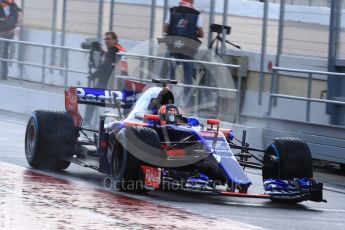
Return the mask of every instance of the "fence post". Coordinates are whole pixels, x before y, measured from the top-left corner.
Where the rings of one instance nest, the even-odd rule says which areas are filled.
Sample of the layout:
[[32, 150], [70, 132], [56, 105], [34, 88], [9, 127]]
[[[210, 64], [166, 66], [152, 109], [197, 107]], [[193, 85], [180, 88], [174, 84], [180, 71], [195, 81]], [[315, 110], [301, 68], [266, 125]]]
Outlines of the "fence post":
[[69, 51], [68, 49], [64, 51], [65, 55], [65, 62], [66, 60], [65, 64], [66, 62], [65, 69], [65, 77], [64, 75], [65, 80], [65, 84], [64, 85], [66, 89], [68, 85], [68, 77], [69, 69], [68, 71], [69, 67]]
[[[335, 63], [337, 56], [337, 46], [339, 35], [339, 31], [341, 24], [339, 18], [341, 15], [341, 6], [339, 0], [331, 0], [330, 3], [331, 4], [330, 11], [330, 21], [329, 32], [328, 63], [328, 72], [335, 72], [337, 71]], [[328, 100], [334, 100], [335, 97], [342, 97], [342, 93], [337, 90], [341, 84], [342, 80], [338, 77], [329, 75], [327, 85], [328, 90], [327, 97]], [[344, 115], [339, 108], [340, 107], [333, 104], [328, 104], [326, 107], [326, 111], [330, 116], [331, 124], [335, 125], [339, 125], [339, 122]]]
[[[57, 24], [57, 16], [58, 6], [58, 2], [57, 0], [53, 0], [53, 4], [52, 23], [52, 27], [51, 34], [52, 32], [51, 40], [51, 44], [54, 45], [56, 44]], [[52, 47], [51, 54], [51, 66], [54, 66], [55, 64], [55, 58], [56, 50], [53, 48]], [[51, 71], [52, 73], [52, 70]]]
[[[151, 55], [151, 57], [154, 53], [154, 45], [155, 27], [156, 9], [157, 2], [156, 0], [152, 0], [151, 8], [151, 12], [150, 29], [150, 38], [149, 51], [149, 55]], [[153, 69], [153, 66], [154, 60], [149, 59], [149, 73], [152, 73]]]
[[114, 18], [115, 8], [114, 10], [115, 6], [115, 0], [111, 0], [110, 5], [110, 18], [109, 27], [109, 31], [113, 31], [114, 25]]
[[[163, 19], [163, 26], [165, 23], [165, 21], [168, 15], [169, 7], [168, 0], [164, 0], [164, 4]], [[164, 36], [164, 31], [163, 34]]]
[[[19, 47], [18, 56], [19, 61], [23, 61], [24, 59], [24, 46], [21, 44], [19, 44], [18, 47]], [[18, 66], [20, 74], [20, 82], [21, 84], [23, 80], [24, 70], [24, 65], [20, 64]], [[20, 35], [19, 40], [22, 41], [24, 40], [24, 29], [23, 22], [24, 24], [23, 20], [20, 26]], [[25, 5], [25, 0], [21, 0], [21, 7], [25, 14], [25, 9], [24, 11]]]
[[225, 52], [226, 46], [225, 40], [226, 42], [226, 32], [224, 28], [227, 24], [228, 12], [228, 5], [229, 1], [228, 0], [224, 0], [224, 5], [223, 16], [223, 20], [222, 37], [222, 53], [224, 56]]
[[101, 42], [102, 38], [103, 28], [103, 23], [104, 7], [104, 0], [99, 0], [99, 7], [98, 18], [97, 35], [97, 41], [100, 42]]
[[[215, 5], [215, 0], [211, 0], [210, 3], [209, 21], [209, 26], [211, 26], [214, 22]], [[208, 40], [208, 46], [209, 48], [212, 42], [213, 37], [213, 33], [212, 33], [211, 29], [209, 29]]]
[[273, 71], [271, 77], [271, 84], [269, 98], [269, 102], [268, 106], [269, 106], [267, 115], [270, 116], [272, 115], [272, 106], [273, 98], [272, 94], [274, 94], [276, 81], [276, 76], [278, 72], [276, 69], [273, 69]]
[[265, 66], [264, 68], [265, 62], [266, 53], [267, 41], [267, 36], [268, 16], [269, 4], [268, 0], [264, 0], [264, 11], [263, 18], [262, 37], [262, 47], [261, 54], [260, 73], [259, 93], [259, 105], [262, 105], [262, 96], [264, 91], [265, 83], [265, 72], [264, 74]]
[[155, 34], [155, 26], [156, 10], [156, 2], [157, 4], [156, 0], [152, 0], [151, 8], [151, 12], [150, 29], [150, 47], [149, 54], [152, 55], [153, 53], [153, 41]]
[[[284, 30], [285, 12], [285, 10], [286, 0], [281, 0], [280, 7], [279, 27], [278, 37], [278, 41], [276, 59], [275, 66], [278, 67], [280, 67], [280, 59], [282, 54], [283, 48]], [[277, 79], [276, 79], [278, 87], [279, 87], [279, 76], [277, 73]]]
[[307, 98], [308, 96], [307, 107], [306, 118], [307, 122], [310, 122], [310, 116], [311, 102], [310, 100], [312, 96], [312, 73], [309, 73], [308, 78], [308, 85]]
[[[61, 37], [61, 43], [60, 41], [61, 46], [65, 46], [66, 42], [66, 32], [67, 8], [67, 0], [63, 0], [62, 13], [62, 20]], [[66, 60], [64, 58], [65, 54], [65, 50], [63, 49], [61, 49], [60, 56], [60, 67], [64, 67], [66, 63]], [[62, 74], [62, 71], [59, 73]]]
[[41, 83], [44, 84], [45, 82], [46, 68], [45, 69], [46, 61], [46, 46], [43, 47], [42, 63], [42, 78]]
[[235, 123], [239, 123], [239, 121], [241, 114], [240, 115], [241, 103], [242, 87], [242, 75], [240, 75], [238, 81], [238, 87], [237, 96], [236, 109], [237, 111], [236, 116]]

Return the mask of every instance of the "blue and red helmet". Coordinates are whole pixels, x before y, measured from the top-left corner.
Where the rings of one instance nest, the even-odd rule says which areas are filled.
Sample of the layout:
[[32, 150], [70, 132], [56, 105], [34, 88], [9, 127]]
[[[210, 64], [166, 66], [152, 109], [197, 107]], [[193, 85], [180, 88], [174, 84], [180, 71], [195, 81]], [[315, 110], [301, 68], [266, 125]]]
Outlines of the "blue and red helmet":
[[176, 124], [181, 116], [179, 108], [175, 105], [169, 104], [168, 105], [164, 105], [159, 109], [158, 113], [162, 125], [171, 124]]

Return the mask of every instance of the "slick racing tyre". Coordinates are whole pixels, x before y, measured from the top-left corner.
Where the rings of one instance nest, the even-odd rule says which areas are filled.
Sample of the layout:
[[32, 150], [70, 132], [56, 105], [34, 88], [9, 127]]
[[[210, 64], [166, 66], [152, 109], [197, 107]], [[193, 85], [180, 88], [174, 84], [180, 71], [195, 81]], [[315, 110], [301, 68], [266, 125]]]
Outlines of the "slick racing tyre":
[[263, 177], [263, 181], [271, 178], [275, 179], [288, 180], [292, 180], [296, 178], [313, 178], [313, 171], [312, 158], [310, 150], [307, 144], [303, 141], [299, 139], [293, 138], [277, 138], [269, 145], [264, 156], [264, 165], [262, 173]]
[[27, 161], [30, 166], [37, 169], [60, 170], [68, 169], [70, 162], [65, 160], [71, 158], [73, 155], [78, 136], [78, 132], [74, 124], [73, 118], [67, 114], [62, 112], [40, 111], [36, 111], [29, 120], [26, 131], [25, 140], [25, 152]]
[[[138, 157], [141, 153], [144, 157], [146, 155], [145, 146], [152, 147], [152, 154], [161, 154], [161, 158], [163, 156], [164, 152], [160, 150], [160, 141], [157, 133], [152, 129], [144, 127], [127, 127], [120, 131], [120, 132], [115, 138], [115, 135], [110, 136], [109, 147], [112, 154], [111, 173], [116, 188], [123, 191], [134, 192], [146, 192], [144, 184], [144, 176], [140, 168], [143, 165], [150, 166], [149, 162], [143, 160]], [[132, 146], [142, 147], [141, 150]]]

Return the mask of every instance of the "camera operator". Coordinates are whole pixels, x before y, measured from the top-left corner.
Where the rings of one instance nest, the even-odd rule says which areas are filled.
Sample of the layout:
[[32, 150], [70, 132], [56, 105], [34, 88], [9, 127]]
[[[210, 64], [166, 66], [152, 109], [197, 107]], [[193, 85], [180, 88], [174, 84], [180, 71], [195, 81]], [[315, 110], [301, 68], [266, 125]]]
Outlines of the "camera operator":
[[[118, 53], [125, 52], [125, 50], [118, 42], [118, 36], [113, 32], [107, 32], [104, 39], [107, 50], [105, 51], [101, 49], [101, 44], [99, 44], [96, 47], [94, 42], [90, 47], [91, 49], [91, 57], [94, 50], [100, 51], [102, 56], [100, 64], [97, 68], [97, 70], [89, 76], [89, 81], [94, 82], [92, 87], [106, 89], [109, 80], [117, 64], [121, 69], [121, 75], [128, 76], [128, 68], [127, 61], [122, 58], [117, 56]], [[95, 109], [93, 106], [86, 106], [86, 112], [84, 120], [84, 124], [90, 125], [92, 120]]]
[[[9, 39], [13, 39], [15, 34], [15, 30], [19, 23], [21, 18], [21, 13], [22, 11], [18, 6], [13, 0], [0, 0], [0, 38]], [[9, 49], [10, 43], [5, 41], [1, 41], [0, 44], [0, 57], [3, 59], [8, 59], [9, 55]], [[0, 65], [1, 71], [0, 80], [7, 80], [8, 76], [8, 63], [5, 61], [1, 61], [1, 67]]]
[[[118, 36], [113, 32], [107, 32], [104, 39], [107, 50], [102, 52], [102, 60], [96, 71], [89, 76], [89, 80], [94, 82], [94, 87], [101, 88], [106, 88], [108, 82], [115, 68], [116, 64], [120, 62], [121, 72], [122, 75], [127, 75], [128, 73], [127, 66], [127, 62], [121, 58], [117, 56], [118, 53], [125, 52], [125, 50], [118, 42]], [[95, 49], [97, 47], [92, 48]]]
[[[198, 38], [204, 38], [203, 21], [200, 12], [194, 9], [194, 0], [182, 0], [179, 4], [179, 6], [171, 8], [168, 16], [165, 21], [164, 30], [167, 36], [167, 43], [171, 58], [172, 57], [178, 59], [192, 60], [194, 55], [198, 48], [201, 44], [201, 42]], [[184, 84], [192, 85], [193, 65], [192, 63], [187, 63], [183, 63], [184, 77]], [[171, 71], [174, 78], [175, 76], [175, 69], [174, 66]], [[169, 37], [171, 37], [173, 41], [169, 41]], [[185, 95], [187, 95], [187, 91], [185, 88]], [[175, 47], [179, 45], [181, 47]]]

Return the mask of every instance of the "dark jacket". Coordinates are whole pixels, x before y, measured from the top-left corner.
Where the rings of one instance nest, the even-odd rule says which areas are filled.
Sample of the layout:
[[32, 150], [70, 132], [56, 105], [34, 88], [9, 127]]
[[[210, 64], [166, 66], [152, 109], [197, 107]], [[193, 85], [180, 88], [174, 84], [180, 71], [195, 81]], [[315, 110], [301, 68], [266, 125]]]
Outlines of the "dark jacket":
[[174, 7], [170, 9], [170, 23], [168, 35], [173, 36], [177, 36], [189, 38], [194, 40], [198, 40], [197, 30], [198, 32], [197, 24], [198, 18], [200, 14], [200, 12], [190, 7], [178, 6], [179, 7]]
[[116, 46], [109, 49], [108, 50], [104, 55], [103, 60], [101, 64], [98, 68], [95, 73], [94, 73], [89, 77], [91, 80], [96, 79], [98, 79], [99, 84], [96, 86], [101, 88], [105, 88], [114, 70], [116, 62], [117, 63], [118, 62], [117, 53], [123, 51], [121, 50], [120, 50], [118, 46]]
[[[0, 4], [0, 32], [7, 32], [15, 29], [17, 26], [19, 18], [19, 12], [23, 11], [18, 7], [18, 5], [12, 1], [12, 3], [2, 4]], [[6, 11], [9, 11], [7, 15], [6, 12]]]
[[179, 7], [174, 7], [170, 9], [170, 17], [169, 30], [165, 42], [170, 53], [176, 53], [183, 54], [190, 57], [194, 56], [198, 50], [202, 42], [198, 38], [198, 29], [197, 25], [198, 19], [200, 15], [200, 12], [190, 7], [178, 6]]

